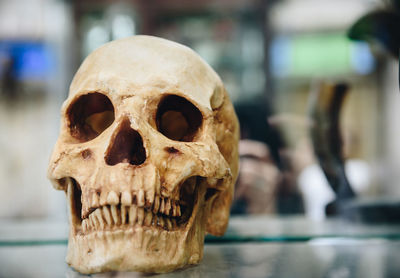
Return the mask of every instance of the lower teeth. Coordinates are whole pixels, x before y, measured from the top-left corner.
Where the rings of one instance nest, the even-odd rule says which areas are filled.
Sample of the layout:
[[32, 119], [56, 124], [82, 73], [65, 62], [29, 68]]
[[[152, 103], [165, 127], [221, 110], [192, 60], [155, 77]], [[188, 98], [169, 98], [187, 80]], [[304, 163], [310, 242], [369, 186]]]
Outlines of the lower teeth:
[[[82, 220], [82, 231], [85, 232], [91, 230], [100, 230], [105, 228], [126, 226], [124, 227], [135, 226], [147, 226], [156, 227], [168, 230], [176, 229], [179, 225], [183, 224], [188, 217], [184, 215], [178, 219], [158, 214], [154, 214], [152, 211], [142, 208], [138, 208], [134, 206], [103, 206], [93, 211], [86, 219]], [[184, 210], [188, 214], [188, 210]]]

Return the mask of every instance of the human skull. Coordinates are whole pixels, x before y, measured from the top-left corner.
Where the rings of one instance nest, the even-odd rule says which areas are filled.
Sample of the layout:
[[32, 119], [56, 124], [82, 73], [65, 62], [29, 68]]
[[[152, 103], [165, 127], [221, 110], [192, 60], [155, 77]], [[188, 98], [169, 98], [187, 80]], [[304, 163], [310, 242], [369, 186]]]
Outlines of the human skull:
[[107, 43], [89, 55], [78, 70], [71, 84], [68, 98], [62, 106], [60, 134], [49, 163], [48, 176], [55, 188], [66, 192], [69, 205], [69, 216], [70, 226], [67, 261], [76, 270], [83, 273], [114, 271], [168, 272], [189, 264], [198, 264], [202, 257], [205, 232], [222, 236], [227, 226], [234, 185], [238, 170], [238, 122], [230, 100], [219, 77], [200, 57], [187, 47], [167, 40], [148, 36], [135, 36]]

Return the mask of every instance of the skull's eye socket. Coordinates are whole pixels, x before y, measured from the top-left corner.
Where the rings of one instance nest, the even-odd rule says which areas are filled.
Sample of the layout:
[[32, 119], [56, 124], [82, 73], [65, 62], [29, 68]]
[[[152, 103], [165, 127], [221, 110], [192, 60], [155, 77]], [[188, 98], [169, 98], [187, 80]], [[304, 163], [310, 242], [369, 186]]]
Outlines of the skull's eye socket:
[[77, 100], [73, 102], [67, 111], [67, 115], [69, 122], [70, 135], [80, 142], [85, 142], [94, 139], [113, 123], [114, 119], [114, 108], [109, 98], [101, 93], [92, 93], [80, 96]]
[[168, 95], [162, 99], [158, 107], [156, 117], [156, 122], [158, 130], [164, 135], [170, 139], [178, 141], [182, 141], [189, 142], [193, 140], [202, 123], [202, 115], [198, 108], [186, 99], [182, 97], [174, 95]]

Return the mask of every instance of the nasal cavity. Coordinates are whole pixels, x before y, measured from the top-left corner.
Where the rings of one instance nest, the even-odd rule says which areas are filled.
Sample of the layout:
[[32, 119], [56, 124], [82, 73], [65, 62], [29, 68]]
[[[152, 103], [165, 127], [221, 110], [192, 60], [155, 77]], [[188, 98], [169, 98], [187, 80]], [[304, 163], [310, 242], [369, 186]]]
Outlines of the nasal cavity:
[[130, 123], [129, 119], [124, 119], [119, 128], [117, 132], [114, 136], [109, 147], [105, 157], [105, 160], [108, 165], [115, 165], [119, 163], [128, 163], [134, 165], [139, 165], [143, 163], [146, 159], [146, 153], [141, 135], [135, 130], [130, 127]]

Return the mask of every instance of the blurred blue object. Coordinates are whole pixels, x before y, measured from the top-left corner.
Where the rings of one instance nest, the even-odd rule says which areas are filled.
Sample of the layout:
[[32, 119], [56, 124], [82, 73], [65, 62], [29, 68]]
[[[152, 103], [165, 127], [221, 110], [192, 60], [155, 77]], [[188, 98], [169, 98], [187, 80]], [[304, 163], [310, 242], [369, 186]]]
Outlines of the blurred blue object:
[[357, 73], [362, 75], [366, 75], [371, 73], [374, 71], [375, 67], [375, 60], [371, 52], [368, 44], [363, 42], [356, 42], [352, 44], [351, 58], [351, 62], [353, 70]]
[[[26, 41], [20, 40], [16, 41], [10, 40], [0, 41], [0, 58], [12, 61], [12, 73], [14, 78], [19, 81], [45, 81], [51, 76], [55, 69], [55, 57], [54, 53], [49, 45], [39, 41]], [[0, 63], [0, 75], [4, 72], [5, 63]]]
[[291, 60], [291, 39], [287, 36], [277, 36], [273, 41], [271, 45], [270, 52], [271, 64], [271, 68], [274, 75], [278, 77], [284, 77], [290, 74]]

